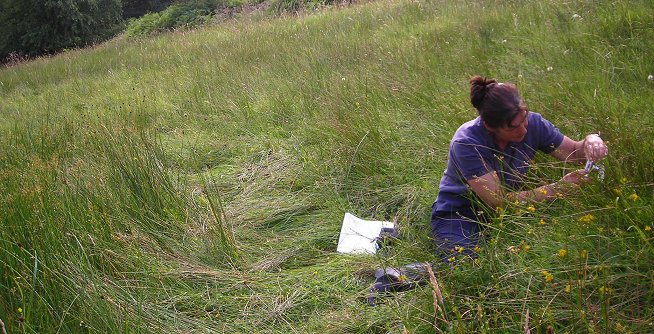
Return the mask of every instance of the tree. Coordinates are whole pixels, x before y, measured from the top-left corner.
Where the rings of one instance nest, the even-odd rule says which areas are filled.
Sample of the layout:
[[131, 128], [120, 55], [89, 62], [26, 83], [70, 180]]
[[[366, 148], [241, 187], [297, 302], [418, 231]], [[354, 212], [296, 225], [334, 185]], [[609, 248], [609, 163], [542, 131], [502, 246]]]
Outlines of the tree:
[[56, 52], [66, 48], [81, 47], [102, 41], [112, 36], [122, 29], [122, 13], [121, 0], [0, 0], [0, 47], [0, 59], [4, 59], [11, 53], [33, 56]]

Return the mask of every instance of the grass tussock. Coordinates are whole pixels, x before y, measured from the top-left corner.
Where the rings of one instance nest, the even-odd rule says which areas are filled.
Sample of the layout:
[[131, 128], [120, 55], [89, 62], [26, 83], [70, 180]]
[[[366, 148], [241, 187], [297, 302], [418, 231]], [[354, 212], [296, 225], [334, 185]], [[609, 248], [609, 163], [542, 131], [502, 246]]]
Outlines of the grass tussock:
[[[569, 333], [647, 333], [654, 319], [653, 172], [651, 166], [653, 117], [652, 49], [654, 12], [651, 2], [519, 2], [399, 1], [362, 3], [345, 8], [325, 8], [310, 14], [275, 18], [247, 16], [196, 29], [131, 40], [118, 39], [92, 49], [73, 51], [0, 70], [0, 226], [0, 317], [9, 333], [117, 333], [203, 332], [228, 333], [492, 333], [496, 332]], [[574, 196], [543, 205], [517, 203], [494, 215], [476, 260], [457, 255], [442, 262], [429, 238], [429, 214], [446, 161], [448, 140], [459, 125], [474, 116], [468, 100], [467, 79], [476, 73], [516, 83], [531, 109], [546, 116], [572, 139], [598, 130], [609, 144], [605, 178]], [[366, 218], [398, 221], [402, 237], [385, 257], [338, 256], [335, 251], [344, 211]], [[391, 296], [374, 309], [364, 304], [374, 269], [382, 265], [396, 266], [417, 261], [434, 261], [432, 284]], [[555, 180], [574, 167], [541, 157], [532, 163], [531, 184]]]

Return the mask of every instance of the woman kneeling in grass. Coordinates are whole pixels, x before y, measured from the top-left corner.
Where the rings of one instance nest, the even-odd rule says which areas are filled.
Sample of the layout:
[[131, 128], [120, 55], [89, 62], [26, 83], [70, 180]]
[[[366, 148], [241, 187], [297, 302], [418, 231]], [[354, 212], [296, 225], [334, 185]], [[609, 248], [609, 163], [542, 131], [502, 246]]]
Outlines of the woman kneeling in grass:
[[477, 205], [480, 201], [491, 208], [503, 207], [507, 201], [517, 201], [540, 202], [550, 200], [561, 194], [568, 194], [573, 190], [588, 183], [587, 172], [583, 169], [571, 172], [557, 182], [529, 190], [521, 190], [523, 177], [527, 172], [529, 163], [538, 150], [567, 162], [583, 163], [589, 160], [597, 162], [608, 154], [608, 149], [602, 139], [596, 134], [590, 134], [580, 141], [575, 141], [565, 136], [554, 126], [538, 113], [530, 112], [515, 86], [507, 83], [500, 83], [493, 79], [476, 76], [471, 79], [471, 101], [479, 116], [459, 127], [451, 140], [447, 167], [440, 182], [438, 197], [433, 205], [431, 223], [433, 236], [439, 249], [450, 255], [453, 251], [463, 251], [469, 255], [480, 240], [480, 236], [487, 219]]

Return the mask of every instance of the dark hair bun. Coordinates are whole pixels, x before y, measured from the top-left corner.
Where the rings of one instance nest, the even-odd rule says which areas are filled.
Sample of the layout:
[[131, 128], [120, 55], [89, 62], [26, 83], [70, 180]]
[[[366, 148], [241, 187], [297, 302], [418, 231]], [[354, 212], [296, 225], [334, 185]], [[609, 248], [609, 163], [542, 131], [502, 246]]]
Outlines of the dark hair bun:
[[477, 75], [471, 78], [470, 81], [471, 87], [470, 91], [471, 103], [475, 108], [479, 109], [491, 85], [497, 83], [497, 80], [491, 79]]
[[527, 107], [515, 86], [510, 83], [499, 83], [495, 80], [479, 76], [475, 76], [470, 79], [470, 95], [472, 104], [476, 109], [478, 114], [486, 125], [492, 128], [501, 127], [510, 124], [511, 120], [522, 110], [526, 109]]

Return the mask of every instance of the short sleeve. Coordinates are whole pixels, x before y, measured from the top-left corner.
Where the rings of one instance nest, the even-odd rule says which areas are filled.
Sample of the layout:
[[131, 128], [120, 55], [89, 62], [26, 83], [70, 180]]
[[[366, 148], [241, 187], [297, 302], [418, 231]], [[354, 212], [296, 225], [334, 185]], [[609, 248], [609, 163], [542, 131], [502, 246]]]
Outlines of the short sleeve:
[[484, 175], [493, 170], [489, 163], [493, 158], [490, 148], [478, 144], [461, 141], [456, 141], [452, 143], [450, 150], [452, 161], [455, 163], [456, 167], [466, 180], [470, 180]]
[[544, 118], [540, 114], [536, 114], [534, 120], [536, 124], [538, 136], [538, 142], [537, 146], [538, 150], [548, 154], [552, 152], [563, 142], [564, 136], [553, 124]]

